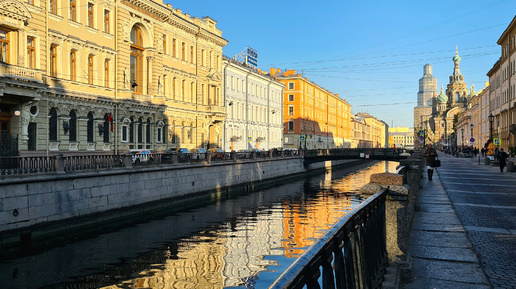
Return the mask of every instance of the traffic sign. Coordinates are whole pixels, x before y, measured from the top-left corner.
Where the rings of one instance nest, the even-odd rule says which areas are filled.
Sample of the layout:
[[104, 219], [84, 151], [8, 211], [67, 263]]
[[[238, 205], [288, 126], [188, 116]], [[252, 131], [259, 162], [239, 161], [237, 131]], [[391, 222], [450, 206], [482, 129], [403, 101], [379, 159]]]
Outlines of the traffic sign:
[[300, 135], [299, 139], [300, 137], [300, 141], [305, 141], [305, 135]]
[[421, 140], [424, 140], [424, 138], [425, 137], [421, 136], [420, 135], [419, 140], [423, 141]]
[[501, 140], [498, 138], [494, 138], [493, 142], [495, 146], [496, 145], [501, 145]]
[[475, 141], [474, 137], [473, 139], [472, 137], [470, 140], [471, 143], [474, 143]]
[[252, 137], [250, 136], [249, 135], [247, 139], [249, 140], [247, 141], [252, 141]]
[[419, 134], [420, 136], [424, 136], [425, 135], [425, 131], [423, 130], [419, 130]]

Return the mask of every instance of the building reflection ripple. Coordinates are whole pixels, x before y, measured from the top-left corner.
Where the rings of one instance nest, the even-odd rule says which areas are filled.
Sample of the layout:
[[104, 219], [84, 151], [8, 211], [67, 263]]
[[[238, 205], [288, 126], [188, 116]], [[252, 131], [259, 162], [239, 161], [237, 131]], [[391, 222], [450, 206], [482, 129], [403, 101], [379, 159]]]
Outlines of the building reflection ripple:
[[302, 180], [220, 201], [187, 211], [139, 224], [46, 250], [35, 255], [0, 262], [0, 288], [227, 288], [266, 288], [331, 226], [351, 209], [363, 200], [358, 190], [368, 182], [371, 174], [388, 171], [394, 173], [397, 163], [392, 162], [379, 162], [354, 171], [348, 169], [332, 171]]

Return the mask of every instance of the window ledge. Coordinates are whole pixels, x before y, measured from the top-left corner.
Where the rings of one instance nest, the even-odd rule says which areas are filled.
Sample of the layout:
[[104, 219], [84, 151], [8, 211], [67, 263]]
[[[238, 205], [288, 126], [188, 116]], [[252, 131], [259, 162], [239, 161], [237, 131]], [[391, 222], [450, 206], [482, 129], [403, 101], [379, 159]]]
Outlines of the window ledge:
[[86, 30], [92, 33], [96, 34], [100, 31], [97, 29], [92, 27], [86, 26]]
[[59, 15], [51, 13], [50, 11], [49, 13], [49, 18], [50, 18], [56, 21], [62, 21], [63, 19], [63, 17]]

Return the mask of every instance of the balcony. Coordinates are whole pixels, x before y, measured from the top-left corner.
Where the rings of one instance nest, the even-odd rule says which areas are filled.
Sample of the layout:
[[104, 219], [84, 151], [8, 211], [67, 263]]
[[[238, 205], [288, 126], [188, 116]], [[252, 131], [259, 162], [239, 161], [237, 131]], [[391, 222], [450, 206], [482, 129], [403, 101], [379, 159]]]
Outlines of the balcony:
[[36, 82], [43, 83], [43, 75], [40, 70], [35, 69], [31, 69], [18, 66], [5, 63], [0, 63], [0, 77], [10, 78], [22, 81], [31, 82]]

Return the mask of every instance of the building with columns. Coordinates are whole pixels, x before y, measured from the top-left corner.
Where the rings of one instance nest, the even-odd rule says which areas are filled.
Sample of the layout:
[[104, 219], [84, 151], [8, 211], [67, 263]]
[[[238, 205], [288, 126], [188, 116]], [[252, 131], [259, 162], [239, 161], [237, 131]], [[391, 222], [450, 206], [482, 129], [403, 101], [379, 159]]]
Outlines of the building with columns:
[[182, 147], [209, 147], [222, 145], [223, 122], [226, 116], [222, 92], [222, 49], [227, 43], [216, 26], [217, 22], [210, 17], [196, 18], [160, 1], [89, 1], [83, 0], [63, 1], [59, 0], [22, 2], [14, 0], [0, 3], [0, 41], [2, 45], [0, 69], [0, 123], [2, 142], [14, 143], [22, 155], [37, 155], [61, 153], [120, 153], [135, 149], [151, 149], [159, 151]]
[[222, 148], [226, 151], [246, 149], [253, 149], [268, 150], [272, 148], [278, 148], [282, 147], [283, 131], [283, 119], [282, 115], [283, 109], [283, 91], [285, 85], [264, 72], [257, 69], [253, 66], [237, 60], [225, 57], [223, 61], [223, 73], [225, 81], [224, 94], [227, 117], [224, 124], [224, 139]]

